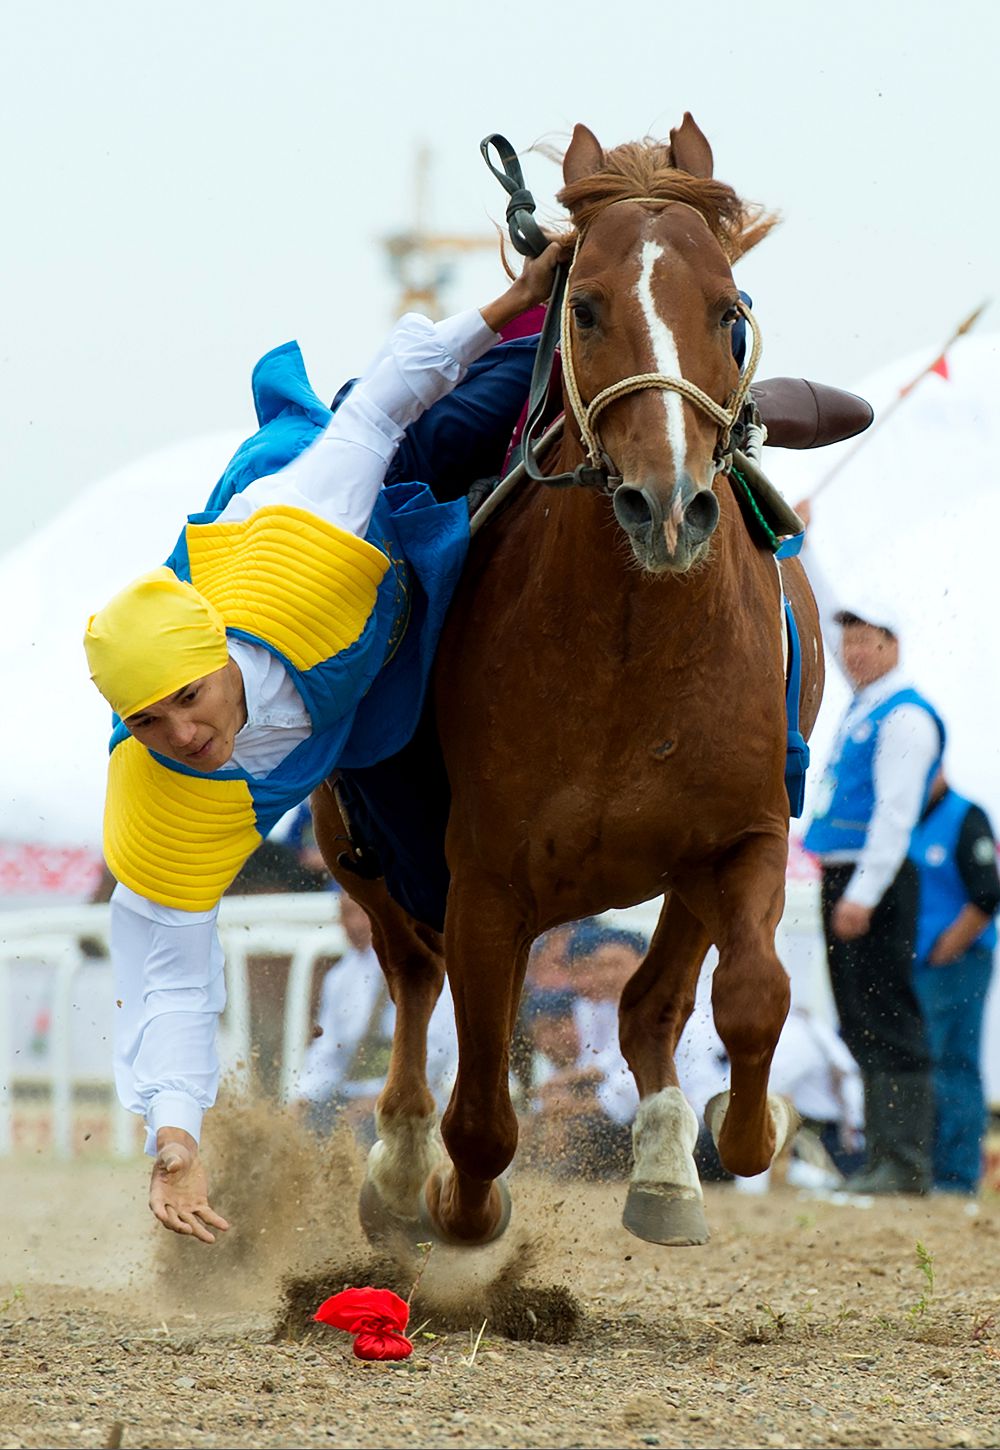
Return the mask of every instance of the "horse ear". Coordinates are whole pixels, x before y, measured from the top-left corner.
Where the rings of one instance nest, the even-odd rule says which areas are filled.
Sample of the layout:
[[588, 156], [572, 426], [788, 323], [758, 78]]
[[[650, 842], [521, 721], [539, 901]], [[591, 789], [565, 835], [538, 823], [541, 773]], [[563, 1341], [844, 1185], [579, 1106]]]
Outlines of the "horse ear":
[[689, 112], [685, 112], [681, 125], [670, 130], [670, 138], [673, 163], [676, 168], [698, 177], [710, 179], [713, 175], [713, 155], [710, 144], [693, 119]]
[[574, 128], [572, 139], [563, 159], [563, 176], [566, 186], [602, 169], [605, 163], [605, 154], [595, 135], [583, 123], [577, 123]]

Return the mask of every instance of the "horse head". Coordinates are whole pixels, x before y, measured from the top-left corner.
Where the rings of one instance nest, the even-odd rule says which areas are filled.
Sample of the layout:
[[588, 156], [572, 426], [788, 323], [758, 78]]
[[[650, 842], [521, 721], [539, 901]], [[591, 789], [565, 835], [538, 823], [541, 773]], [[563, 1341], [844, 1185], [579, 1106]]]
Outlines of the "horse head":
[[713, 484], [724, 463], [730, 429], [750, 383], [733, 356], [733, 329], [745, 313], [730, 265], [769, 230], [775, 219], [742, 202], [732, 189], [714, 180], [711, 147], [688, 113], [681, 126], [671, 131], [670, 145], [649, 141], [624, 145], [606, 153], [588, 127], [577, 125], [563, 163], [564, 186], [559, 195], [577, 230], [577, 246], [566, 290], [563, 319], [563, 366], [569, 427], [594, 462], [613, 463], [614, 512], [644, 570], [683, 573], [705, 555], [720, 515]]

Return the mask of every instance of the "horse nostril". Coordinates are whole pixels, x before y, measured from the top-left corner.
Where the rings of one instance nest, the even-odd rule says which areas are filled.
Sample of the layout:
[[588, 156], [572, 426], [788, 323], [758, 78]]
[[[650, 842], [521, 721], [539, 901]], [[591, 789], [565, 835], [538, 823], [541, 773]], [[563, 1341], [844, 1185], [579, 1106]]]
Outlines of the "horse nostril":
[[710, 489], [700, 489], [693, 497], [684, 511], [684, 522], [690, 538], [699, 542], [710, 536], [717, 525], [720, 513], [719, 505], [715, 495]]
[[655, 506], [655, 500], [646, 490], [628, 485], [621, 485], [614, 491], [613, 502], [614, 513], [618, 521], [625, 530], [631, 532], [644, 527], [650, 527], [659, 511]]

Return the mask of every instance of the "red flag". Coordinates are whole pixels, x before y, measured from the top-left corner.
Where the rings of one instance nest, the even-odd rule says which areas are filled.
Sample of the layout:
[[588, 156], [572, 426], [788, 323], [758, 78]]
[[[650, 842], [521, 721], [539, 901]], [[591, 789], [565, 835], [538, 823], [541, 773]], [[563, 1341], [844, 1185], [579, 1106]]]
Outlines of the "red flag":
[[946, 353], [943, 353], [919, 375], [901, 388], [898, 395], [900, 399], [905, 398], [928, 373], [935, 373], [945, 380], [949, 380], [950, 374]]

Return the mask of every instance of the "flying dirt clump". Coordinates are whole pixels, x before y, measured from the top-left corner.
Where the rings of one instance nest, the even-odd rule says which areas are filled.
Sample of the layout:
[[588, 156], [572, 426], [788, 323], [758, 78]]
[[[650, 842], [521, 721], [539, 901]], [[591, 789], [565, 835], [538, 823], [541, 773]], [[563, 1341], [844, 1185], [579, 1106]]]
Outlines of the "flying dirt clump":
[[260, 1307], [262, 1298], [275, 1292], [284, 1275], [310, 1271], [334, 1254], [361, 1250], [364, 1243], [358, 1223], [357, 1198], [364, 1171], [363, 1157], [349, 1128], [343, 1128], [321, 1141], [288, 1109], [266, 1101], [232, 1096], [223, 1099], [207, 1120], [202, 1148], [210, 1177], [210, 1201], [232, 1226], [210, 1247], [157, 1228], [156, 1263], [162, 1289], [188, 1306]]

